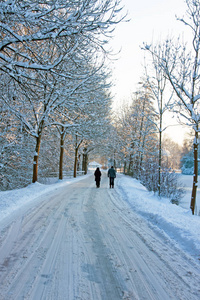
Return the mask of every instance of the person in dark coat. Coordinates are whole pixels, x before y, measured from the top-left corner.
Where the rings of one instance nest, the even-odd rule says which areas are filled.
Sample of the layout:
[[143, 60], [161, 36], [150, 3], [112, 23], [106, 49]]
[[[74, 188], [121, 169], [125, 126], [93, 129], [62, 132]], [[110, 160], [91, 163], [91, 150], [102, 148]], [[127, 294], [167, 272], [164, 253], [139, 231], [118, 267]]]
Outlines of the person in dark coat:
[[116, 177], [116, 172], [114, 168], [113, 167], [112, 165], [111, 167], [108, 171], [108, 176], [110, 180], [109, 183], [110, 181], [110, 189], [111, 187], [114, 188], [114, 180]]
[[101, 175], [101, 171], [100, 171], [99, 167], [97, 167], [94, 173], [96, 183], [96, 187], [99, 188], [100, 186]]

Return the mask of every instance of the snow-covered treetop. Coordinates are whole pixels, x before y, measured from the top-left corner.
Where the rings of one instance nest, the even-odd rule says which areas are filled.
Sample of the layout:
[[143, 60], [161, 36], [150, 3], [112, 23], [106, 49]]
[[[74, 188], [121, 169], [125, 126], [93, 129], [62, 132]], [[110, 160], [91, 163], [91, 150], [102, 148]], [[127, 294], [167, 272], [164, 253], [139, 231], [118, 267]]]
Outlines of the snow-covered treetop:
[[[70, 1], [62, 0], [42, 1], [34, 0], [5, 0], [0, 2], [0, 70], [14, 76], [16, 75], [20, 76], [24, 75], [25, 69], [38, 70], [50, 70], [56, 67], [68, 53], [76, 49], [80, 37], [97, 44], [102, 47], [106, 42], [106, 35], [112, 32], [114, 25], [120, 21], [119, 13], [121, 9], [119, 8], [120, 0], [112, 0], [108, 1], [104, 0], [87, 0], [85, 1], [75, 0]], [[55, 53], [54, 59], [50, 61], [46, 49], [45, 44], [50, 41], [54, 41]]]
[[182, 18], [177, 19], [190, 29], [192, 40], [191, 44], [184, 44], [179, 37], [176, 42], [174, 38], [167, 38], [164, 42], [159, 44], [157, 48], [149, 45], [144, 45], [144, 49], [152, 54], [153, 57], [157, 59], [157, 65], [164, 73], [164, 77], [166, 77], [170, 83], [177, 98], [174, 102], [173, 109], [174, 111], [178, 112], [179, 117], [183, 117], [186, 125], [195, 126], [195, 130], [197, 133], [200, 120], [200, 92], [199, 88], [200, 84], [200, 62], [199, 58], [200, 54], [200, 1], [186, 0], [187, 9], [186, 16]]

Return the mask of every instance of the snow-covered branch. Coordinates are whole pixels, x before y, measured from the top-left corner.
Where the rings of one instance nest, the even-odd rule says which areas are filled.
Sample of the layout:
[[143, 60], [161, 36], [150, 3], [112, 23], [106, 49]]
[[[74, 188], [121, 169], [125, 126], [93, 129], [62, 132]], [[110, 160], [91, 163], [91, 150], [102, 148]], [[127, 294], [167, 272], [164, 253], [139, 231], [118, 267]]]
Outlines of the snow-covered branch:
[[[10, 69], [14, 74], [23, 75], [18, 69], [45, 70], [51, 70], [56, 68], [64, 58], [66, 54], [64, 50], [67, 42], [67, 48], [72, 52], [75, 44], [79, 43], [79, 39], [85, 39], [85, 44], [89, 38], [91, 40], [96, 39], [96, 44], [100, 45], [103, 50], [107, 40], [106, 35], [112, 31], [117, 23], [125, 18], [121, 15], [120, 0], [102, 1], [95, 0], [83, 1], [64, 1], [54, 0], [47, 3], [49, 4], [40, 4], [37, 0], [29, 1], [24, 1], [17, 2], [11, 7], [8, 1], [1, 2], [0, 9], [2, 12], [0, 22], [0, 30], [1, 34], [0, 43], [0, 70]], [[54, 42], [57, 46], [57, 53], [60, 55], [56, 55], [53, 64], [49, 59], [46, 50], [47, 46], [50, 41]]]

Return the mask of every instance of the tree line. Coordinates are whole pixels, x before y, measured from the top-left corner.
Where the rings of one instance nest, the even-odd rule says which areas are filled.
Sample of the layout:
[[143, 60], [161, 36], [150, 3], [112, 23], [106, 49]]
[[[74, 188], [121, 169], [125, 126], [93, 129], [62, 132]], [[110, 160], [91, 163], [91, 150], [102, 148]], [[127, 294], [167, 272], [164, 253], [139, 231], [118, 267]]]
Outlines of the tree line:
[[[163, 74], [162, 78], [166, 78], [174, 94], [173, 101], [168, 104], [171, 110], [175, 112], [180, 120], [182, 122], [193, 130], [193, 153], [194, 163], [193, 167], [194, 173], [191, 200], [190, 206], [193, 214], [194, 214], [196, 202], [196, 196], [198, 184], [198, 151], [199, 139], [198, 135], [199, 131], [200, 113], [199, 109], [200, 105], [200, 100], [199, 85], [200, 81], [199, 66], [200, 42], [200, 0], [185, 0], [186, 6], [186, 16], [177, 19], [183, 23], [189, 30], [192, 38], [190, 44], [184, 43], [179, 37], [176, 41], [172, 38], [167, 38], [164, 42], [158, 43], [156, 46], [144, 44], [144, 48], [151, 56], [154, 63], [154, 68], [157, 72], [161, 72]], [[160, 93], [163, 91], [162, 87], [159, 87]], [[158, 82], [160, 85], [160, 80]]]
[[16, 187], [18, 181], [25, 184], [29, 181], [31, 160], [33, 156], [32, 183], [38, 181], [39, 163], [39, 157], [44, 156], [40, 161], [42, 170], [46, 169], [54, 171], [59, 167], [59, 179], [63, 178], [63, 170], [64, 150], [66, 153], [65, 157], [71, 157], [72, 145], [75, 149], [74, 176], [76, 176], [77, 162], [77, 150], [81, 143], [85, 145], [85, 149], [102, 136], [108, 122], [111, 103], [111, 97], [108, 89], [110, 85], [110, 75], [105, 63], [108, 55], [107, 44], [114, 28], [124, 18], [121, 13], [120, 1], [91, 0], [83, 1], [74, 0], [70, 1], [55, 0], [51, 1], [4, 1], [0, 2], [0, 75], [1, 145], [1, 176], [0, 180], [1, 188], [4, 189]]
[[[134, 102], [135, 110], [131, 115], [134, 120], [133, 132], [130, 132], [131, 137], [131, 141], [128, 145], [129, 149], [129, 170], [134, 157], [134, 166], [132, 170], [139, 178], [144, 170], [145, 181], [148, 187], [149, 178], [152, 177], [152, 183], [156, 187], [150, 187], [151, 190], [157, 190], [159, 195], [165, 194], [165, 190], [169, 193], [171, 185], [177, 186], [176, 180], [169, 178], [173, 175], [165, 174], [165, 166], [163, 148], [163, 133], [166, 128], [163, 121], [167, 111], [173, 112], [181, 123], [191, 129], [193, 136], [193, 182], [190, 207], [194, 215], [195, 210], [197, 189], [198, 186], [199, 138], [200, 106], [200, 93], [199, 89], [200, 81], [199, 65], [200, 43], [200, 0], [185, 0], [186, 8], [186, 13], [184, 17], [176, 19], [182, 23], [190, 30], [191, 43], [183, 43], [181, 39], [167, 38], [163, 41], [159, 42], [155, 45], [144, 44], [142, 48], [145, 52], [147, 61], [145, 64], [145, 79], [142, 83], [145, 88], [145, 92], [139, 97], [140, 105], [137, 109], [138, 100], [137, 96]], [[157, 149], [157, 155], [153, 158], [151, 154], [152, 149]], [[146, 155], [146, 159], [148, 166], [144, 168], [144, 154]], [[182, 190], [176, 189], [178, 192], [176, 197], [179, 198]], [[126, 127], [127, 118], [124, 118]], [[157, 139], [157, 148], [154, 143]], [[151, 103], [153, 98], [154, 104]], [[157, 161], [155, 165], [155, 157]], [[163, 188], [167, 185], [167, 189]]]

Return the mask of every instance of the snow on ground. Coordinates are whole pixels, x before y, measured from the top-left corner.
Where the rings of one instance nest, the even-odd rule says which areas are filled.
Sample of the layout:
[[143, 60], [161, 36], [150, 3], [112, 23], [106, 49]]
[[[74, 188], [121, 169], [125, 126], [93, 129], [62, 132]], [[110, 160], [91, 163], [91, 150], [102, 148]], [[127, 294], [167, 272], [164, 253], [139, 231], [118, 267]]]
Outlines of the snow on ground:
[[119, 184], [121, 191], [125, 198], [129, 203], [134, 211], [138, 213], [148, 220], [150, 225], [154, 226], [155, 230], [162, 230], [162, 233], [167, 234], [172, 240], [173, 238], [180, 247], [190, 254], [200, 258], [200, 216], [192, 216], [191, 211], [188, 205], [188, 209], [185, 209], [179, 206], [170, 203], [169, 199], [160, 198], [154, 195], [154, 193], [147, 191], [145, 187], [140, 184], [137, 180], [127, 176], [122, 176]]
[[23, 206], [28, 204], [34, 200], [35, 202], [38, 197], [39, 197], [47, 193], [59, 188], [83, 179], [87, 176], [90, 176], [89, 175], [83, 176], [75, 178], [69, 178], [62, 180], [52, 180], [53, 184], [45, 185], [46, 184], [41, 184], [37, 182], [33, 184], [31, 184], [25, 188], [6, 191], [1, 191], [0, 194], [0, 220], [4, 219], [5, 217], [10, 215], [13, 212], [17, 210]]
[[[118, 184], [116, 188], [121, 193], [124, 200], [129, 203], [129, 204], [133, 210], [143, 216], [156, 231], [161, 230], [163, 235], [164, 233], [176, 241], [177, 245], [196, 258], [200, 258], [200, 216], [192, 216], [190, 209], [185, 209], [179, 206], [171, 204], [168, 199], [159, 198], [152, 193], [147, 191], [145, 187], [140, 184], [137, 180], [130, 177], [118, 174]], [[24, 206], [29, 205], [31, 202], [36, 201], [43, 195], [64, 186], [82, 180], [91, 174], [76, 178], [66, 179], [50, 185], [45, 185], [38, 183], [32, 184], [22, 189], [0, 192], [0, 220], [2, 220]]]
[[[184, 208], [188, 208], [190, 205], [191, 196], [192, 192], [193, 177], [194, 176], [190, 175], [177, 174], [180, 182], [184, 185], [185, 194], [183, 198], [182, 198], [180, 202], [180, 206]], [[196, 203], [196, 214], [199, 214], [200, 210], [200, 191], [199, 186], [197, 190]], [[198, 177], [198, 183], [200, 179]]]

